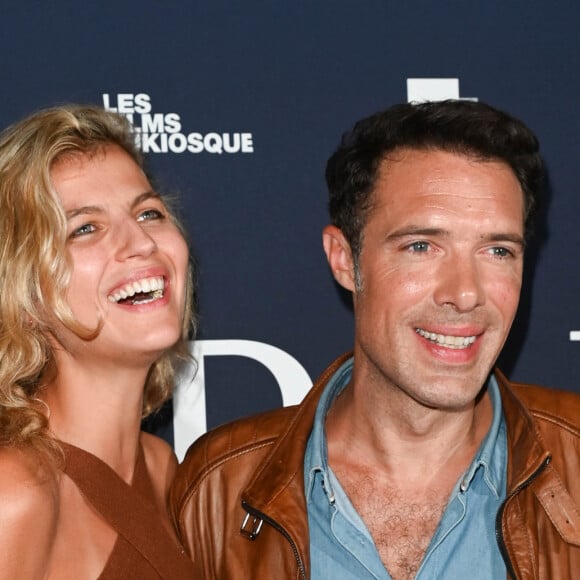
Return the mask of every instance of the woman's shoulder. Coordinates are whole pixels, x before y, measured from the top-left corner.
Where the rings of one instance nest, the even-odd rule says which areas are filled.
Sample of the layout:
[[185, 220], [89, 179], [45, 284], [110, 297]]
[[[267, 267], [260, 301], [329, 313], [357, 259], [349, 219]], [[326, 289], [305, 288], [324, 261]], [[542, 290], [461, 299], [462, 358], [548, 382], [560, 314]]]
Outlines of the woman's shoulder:
[[0, 447], [0, 495], [2, 511], [7, 513], [30, 509], [39, 509], [48, 513], [54, 513], [58, 505], [59, 488], [58, 483], [59, 471], [45, 464], [32, 452], [13, 447]]
[[43, 577], [49, 561], [58, 520], [59, 504], [59, 489], [57, 472], [44, 467], [32, 453], [15, 448], [0, 448], [0, 560], [2, 564], [0, 579], [9, 577], [28, 578]]

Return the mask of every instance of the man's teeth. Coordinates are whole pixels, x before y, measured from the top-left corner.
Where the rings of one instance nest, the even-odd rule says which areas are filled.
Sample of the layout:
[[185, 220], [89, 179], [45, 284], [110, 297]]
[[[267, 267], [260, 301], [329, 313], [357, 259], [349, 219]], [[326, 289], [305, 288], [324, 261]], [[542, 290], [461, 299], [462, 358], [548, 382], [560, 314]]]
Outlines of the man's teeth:
[[417, 328], [416, 331], [419, 335], [430, 341], [447, 348], [458, 349], [467, 348], [475, 342], [477, 336], [470, 336], [466, 337], [458, 336], [452, 336], [433, 333]]
[[109, 295], [108, 300], [112, 302], [117, 303], [125, 299], [129, 299], [133, 297], [137, 294], [150, 294], [148, 302], [149, 301], [163, 297], [165, 283], [163, 277], [151, 277], [130, 283], [116, 290], [113, 294]]

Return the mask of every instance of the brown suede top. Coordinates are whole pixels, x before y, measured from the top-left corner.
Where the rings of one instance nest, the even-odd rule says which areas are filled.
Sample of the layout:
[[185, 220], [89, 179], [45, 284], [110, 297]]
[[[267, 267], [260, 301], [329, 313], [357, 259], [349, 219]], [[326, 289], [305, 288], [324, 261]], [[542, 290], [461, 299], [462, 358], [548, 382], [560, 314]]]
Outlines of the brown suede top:
[[131, 486], [126, 483], [105, 463], [90, 453], [66, 443], [62, 443], [66, 459], [64, 471], [76, 484], [88, 502], [118, 533], [117, 540], [99, 579], [104, 580], [176, 580], [183, 579], [191, 580], [197, 577], [193, 564], [182, 549], [164, 528], [155, 505], [153, 487], [146, 466], [143, 451], [140, 446]]

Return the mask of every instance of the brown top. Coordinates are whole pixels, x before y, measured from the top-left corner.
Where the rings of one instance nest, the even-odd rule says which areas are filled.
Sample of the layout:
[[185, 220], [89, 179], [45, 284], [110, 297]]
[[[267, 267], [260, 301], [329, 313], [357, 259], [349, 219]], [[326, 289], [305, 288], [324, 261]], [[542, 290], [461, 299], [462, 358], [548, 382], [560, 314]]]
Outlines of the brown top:
[[64, 472], [73, 480], [89, 503], [118, 533], [117, 539], [99, 580], [194, 580], [197, 576], [193, 564], [182, 549], [164, 528], [155, 505], [153, 487], [146, 466], [143, 451], [140, 446], [131, 486], [122, 480], [108, 465], [93, 455], [79, 448], [63, 442], [62, 446], [66, 457]]

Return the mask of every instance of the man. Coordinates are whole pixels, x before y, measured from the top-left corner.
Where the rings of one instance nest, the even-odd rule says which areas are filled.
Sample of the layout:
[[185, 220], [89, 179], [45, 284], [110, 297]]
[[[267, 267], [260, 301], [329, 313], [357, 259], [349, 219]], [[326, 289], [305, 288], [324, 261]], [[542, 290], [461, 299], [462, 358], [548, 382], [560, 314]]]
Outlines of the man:
[[450, 101], [396, 106], [358, 122], [328, 162], [326, 175], [330, 193], [331, 224], [323, 230], [323, 245], [335, 280], [352, 293], [355, 318], [354, 354], [341, 357], [328, 368], [299, 407], [278, 410], [222, 427], [195, 442], [179, 471], [171, 497], [174, 520], [186, 546], [209, 579], [447, 579], [472, 578], [564, 579], [580, 577], [580, 396], [509, 382], [494, 366], [516, 313], [520, 293], [526, 233], [543, 171], [536, 138], [521, 122], [482, 103]]

